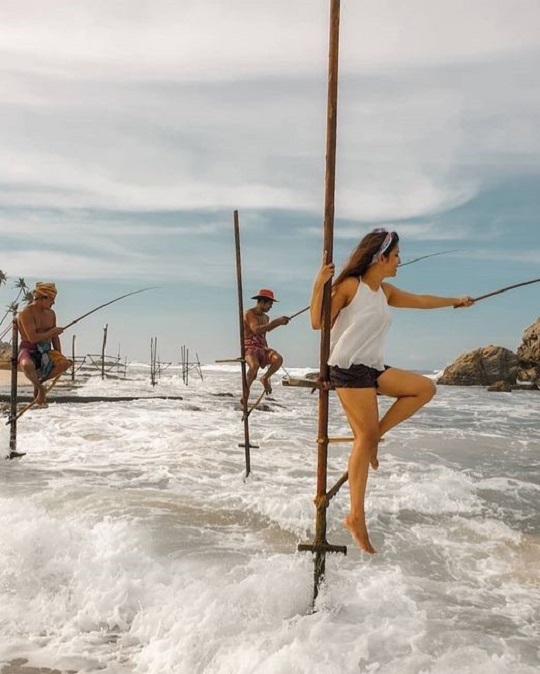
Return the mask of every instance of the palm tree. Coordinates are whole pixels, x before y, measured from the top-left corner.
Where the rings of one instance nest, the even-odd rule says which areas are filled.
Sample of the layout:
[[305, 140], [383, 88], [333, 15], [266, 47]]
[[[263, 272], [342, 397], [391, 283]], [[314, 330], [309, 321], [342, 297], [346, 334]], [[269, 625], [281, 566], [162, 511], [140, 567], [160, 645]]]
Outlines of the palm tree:
[[[17, 309], [17, 304], [19, 299], [23, 293], [27, 293], [28, 289], [25, 282], [24, 278], [20, 277], [15, 283], [14, 287], [20, 289], [16, 297], [10, 305], [8, 305], [7, 309], [4, 315], [0, 321], [0, 326], [3, 324], [7, 316], [11, 313]], [[4, 283], [6, 283], [7, 277], [0, 269], [0, 287]]]

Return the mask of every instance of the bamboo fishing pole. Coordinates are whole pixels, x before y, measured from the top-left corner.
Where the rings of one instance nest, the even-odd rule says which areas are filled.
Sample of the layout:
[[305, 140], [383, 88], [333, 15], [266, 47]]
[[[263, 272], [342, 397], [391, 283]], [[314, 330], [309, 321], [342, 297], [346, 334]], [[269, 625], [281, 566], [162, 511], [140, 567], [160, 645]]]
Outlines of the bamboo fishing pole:
[[301, 310], [288, 317], [289, 319], [290, 320], [307, 311], [310, 309], [310, 306], [308, 306]]
[[436, 256], [441, 255], [457, 252], [463, 252], [459, 249], [453, 249], [455, 250], [442, 251], [429, 254], [418, 257], [406, 262], [398, 264], [398, 267], [403, 267], [417, 262], [422, 260]]
[[[475, 302], [497, 295], [516, 288], [540, 282], [540, 278], [511, 285], [472, 299]], [[426, 258], [457, 251], [444, 251], [439, 253], [435, 253], [417, 258], [414, 259], [409, 262], [402, 264], [398, 266], [405, 266]], [[311, 308], [308, 306], [292, 315], [288, 318], [291, 320]]]
[[516, 288], [540, 282], [540, 278], [532, 280], [511, 285], [488, 293], [477, 297], [476, 298], [472, 298], [473, 302], [477, 302], [484, 299], [497, 295]]
[[[447, 254], [455, 252], [461, 252], [458, 250], [449, 250], [447, 251], [442, 251], [418, 257], [411, 260], [407, 262], [399, 264], [398, 267], [401, 267], [409, 265], [428, 258], [440, 255]], [[301, 314], [309, 310], [311, 306], [308, 306], [301, 310], [288, 317], [290, 321], [291, 320]]]
[[87, 312], [72, 321], [62, 328], [64, 331], [88, 316], [101, 309], [125, 298], [150, 290], [159, 288], [156, 286], [145, 288], [122, 295], [114, 299], [102, 304]]

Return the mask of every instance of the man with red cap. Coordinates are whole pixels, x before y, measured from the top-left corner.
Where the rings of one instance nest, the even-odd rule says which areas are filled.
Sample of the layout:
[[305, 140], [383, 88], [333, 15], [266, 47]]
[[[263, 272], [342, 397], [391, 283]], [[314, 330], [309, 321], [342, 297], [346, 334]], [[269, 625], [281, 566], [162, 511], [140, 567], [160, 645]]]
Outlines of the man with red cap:
[[52, 308], [56, 298], [57, 290], [54, 283], [46, 282], [38, 282], [32, 292], [33, 300], [30, 304], [19, 312], [17, 316], [17, 323], [21, 340], [19, 347], [18, 362], [28, 379], [32, 382], [37, 406], [46, 406], [45, 393], [43, 382], [61, 374], [71, 367], [72, 361], [62, 356], [59, 335], [63, 332], [63, 328], [56, 326], [56, 315]]
[[245, 359], [248, 366], [247, 379], [247, 397], [259, 370], [268, 367], [267, 371], [260, 379], [267, 394], [272, 392], [270, 377], [282, 366], [283, 358], [276, 350], [269, 348], [266, 338], [266, 334], [277, 327], [288, 324], [290, 319], [286, 316], [282, 316], [271, 321], [267, 315], [276, 300], [273, 291], [263, 287], [252, 299], [257, 301], [256, 306], [246, 311], [244, 315], [244, 341]]

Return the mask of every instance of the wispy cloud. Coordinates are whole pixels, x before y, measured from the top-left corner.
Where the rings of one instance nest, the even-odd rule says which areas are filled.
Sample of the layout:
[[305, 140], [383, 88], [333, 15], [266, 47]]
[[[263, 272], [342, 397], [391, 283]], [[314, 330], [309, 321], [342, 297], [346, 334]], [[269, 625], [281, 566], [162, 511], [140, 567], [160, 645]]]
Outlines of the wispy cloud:
[[[0, 159], [0, 228], [9, 275], [121, 283], [142, 278], [173, 283], [189, 282], [212, 293], [235, 284], [231, 210], [240, 209], [246, 286], [257, 286], [264, 280], [304, 302], [320, 255], [324, 173], [328, 0], [298, 0], [203, 2], [196, 0], [77, 0], [22, 0], [0, 3], [0, 101], [2, 152]], [[538, 264], [538, 234], [531, 227], [538, 209], [537, 184], [540, 167], [540, 88], [536, 77], [540, 66], [540, 6], [537, 0], [444, 0], [342, 2], [335, 239], [337, 260], [372, 226], [386, 225], [400, 232], [408, 258], [446, 247], [472, 249], [460, 258], [462, 272], [478, 274], [500, 260], [507, 274]], [[445, 257], [422, 269], [456, 269]]]
[[[48, 68], [59, 74], [99, 73], [100, 79], [159, 77], [173, 79], [213, 80], [292, 73], [320, 73], [326, 58], [325, 40], [328, 9], [328, 0], [275, 0], [271, 3], [254, 3], [247, 0], [230, 0], [226, 3], [166, 0], [121, 0], [111, 3], [106, 0], [58, 0], [52, 4], [37, 0], [20, 0], [16, 3], [3, 3], [0, 9], [1, 26], [0, 43], [5, 54], [2, 61], [38, 71]], [[469, 61], [529, 49], [538, 45], [537, 27], [540, 22], [540, 9], [536, 0], [522, 0], [518, 3], [458, 0], [434, 3], [430, 0], [390, 1], [382, 4], [377, 0], [367, 0], [361, 3], [345, 3], [342, 10], [342, 37], [343, 71], [371, 68]]]

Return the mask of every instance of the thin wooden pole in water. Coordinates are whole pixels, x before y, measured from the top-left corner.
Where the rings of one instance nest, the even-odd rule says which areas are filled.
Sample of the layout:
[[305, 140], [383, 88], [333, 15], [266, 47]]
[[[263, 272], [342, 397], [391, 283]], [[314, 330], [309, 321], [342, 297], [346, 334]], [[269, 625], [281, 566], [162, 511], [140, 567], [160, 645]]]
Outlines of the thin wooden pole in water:
[[238, 211], [236, 209], [233, 214], [236, 258], [237, 290], [239, 327], [241, 362], [242, 392], [244, 439], [246, 474], [246, 479], [249, 475], [251, 470], [250, 461], [250, 448], [251, 448], [249, 436], [248, 394], [247, 377], [245, 358], [244, 331], [244, 317], [243, 296], [242, 279], [241, 256], [240, 240], [239, 221]]
[[75, 333], [72, 337], [72, 358], [71, 379], [73, 383], [75, 380], [75, 370], [76, 366], [75, 355], [75, 345], [76, 337]]
[[101, 356], [101, 379], [104, 380], [105, 378], [105, 353], [107, 338], [108, 324], [106, 324], [104, 328]]
[[180, 348], [181, 352], [181, 363], [182, 375], [183, 383], [185, 383], [184, 368], [184, 347], [182, 344]]
[[[335, 203], [335, 176], [336, 158], [339, 44], [340, 0], [331, 0], [330, 18], [328, 77], [327, 122], [324, 218], [323, 253], [324, 263], [331, 263], [333, 255], [333, 238]], [[325, 575], [326, 552], [339, 552], [346, 553], [346, 547], [330, 545], [326, 539], [328, 498], [327, 493], [328, 423], [329, 390], [323, 386], [319, 388], [317, 458], [317, 481], [315, 503], [316, 509], [315, 538], [312, 545], [299, 545], [299, 550], [309, 550], [314, 552], [314, 580], [313, 603], [315, 602]], [[328, 380], [328, 361], [330, 346], [330, 335], [331, 281], [329, 280], [323, 289], [322, 320], [320, 347], [320, 376], [322, 383]]]
[[[333, 260], [333, 240], [335, 201], [335, 176], [336, 158], [339, 44], [340, 0], [331, 0], [329, 47], [328, 82], [326, 159], [323, 251], [325, 264]], [[327, 482], [328, 426], [329, 391], [322, 387], [319, 391], [317, 483], [316, 498], [316, 506], [317, 510], [315, 538], [315, 544], [326, 544], [326, 533], [327, 523], [325, 498]], [[330, 345], [330, 322], [331, 282], [328, 281], [323, 292], [322, 324], [320, 348], [320, 374], [322, 382], [328, 379], [328, 361]], [[314, 600], [316, 599], [320, 585], [325, 573], [325, 549], [316, 551], [315, 566]]]
[[18, 361], [18, 328], [14, 310], [13, 314], [12, 331], [12, 344], [11, 367], [11, 387], [10, 410], [10, 431], [9, 450], [10, 448], [9, 458], [14, 458], [18, 456], [17, 449], [17, 397]]
[[157, 341], [157, 337], [152, 337], [150, 345], [150, 371], [151, 385], [154, 386], [156, 385], [156, 363]]
[[203, 380], [203, 375], [199, 358], [198, 354], [196, 351], [196, 355], [198, 372], [200, 376], [201, 380]]

